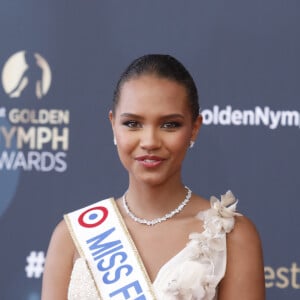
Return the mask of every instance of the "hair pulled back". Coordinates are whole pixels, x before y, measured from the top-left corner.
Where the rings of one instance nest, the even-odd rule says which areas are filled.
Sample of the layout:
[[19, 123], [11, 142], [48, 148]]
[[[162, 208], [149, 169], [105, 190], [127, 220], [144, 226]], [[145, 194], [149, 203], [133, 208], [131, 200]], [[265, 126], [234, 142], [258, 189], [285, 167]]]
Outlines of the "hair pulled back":
[[185, 67], [178, 60], [173, 57], [169, 55], [161, 54], [149, 54], [140, 57], [134, 60], [125, 70], [121, 75], [114, 92], [112, 112], [114, 114], [119, 101], [121, 90], [124, 83], [130, 80], [138, 77], [144, 75], [152, 75], [174, 81], [181, 85], [185, 87], [187, 93], [190, 109], [192, 116], [192, 120], [195, 121], [199, 114], [199, 109], [198, 94], [196, 86], [194, 81], [192, 77]]

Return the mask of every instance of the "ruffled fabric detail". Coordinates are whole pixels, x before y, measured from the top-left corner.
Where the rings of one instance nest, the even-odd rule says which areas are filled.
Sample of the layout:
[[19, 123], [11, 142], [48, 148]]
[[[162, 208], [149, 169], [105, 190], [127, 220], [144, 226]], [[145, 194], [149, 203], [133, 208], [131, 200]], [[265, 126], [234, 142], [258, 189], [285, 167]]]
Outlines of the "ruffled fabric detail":
[[198, 217], [204, 221], [204, 228], [207, 233], [214, 237], [219, 233], [229, 233], [233, 229], [234, 225], [234, 216], [241, 216], [241, 214], [236, 212], [236, 207], [238, 202], [235, 197], [231, 191], [227, 191], [226, 194], [222, 195], [220, 200], [213, 196], [210, 199], [211, 209], [199, 213]]
[[237, 201], [230, 190], [224, 195], [222, 195], [220, 200], [213, 196], [210, 200], [211, 208], [198, 214], [197, 217], [203, 221], [203, 225], [204, 231], [200, 233], [192, 233], [188, 236], [190, 240], [186, 247], [165, 266], [154, 285], [158, 293], [158, 299], [171, 300], [210, 300], [215, 299], [218, 284], [225, 274], [226, 264], [226, 233], [228, 233], [234, 228], [234, 217], [242, 215], [236, 212]]

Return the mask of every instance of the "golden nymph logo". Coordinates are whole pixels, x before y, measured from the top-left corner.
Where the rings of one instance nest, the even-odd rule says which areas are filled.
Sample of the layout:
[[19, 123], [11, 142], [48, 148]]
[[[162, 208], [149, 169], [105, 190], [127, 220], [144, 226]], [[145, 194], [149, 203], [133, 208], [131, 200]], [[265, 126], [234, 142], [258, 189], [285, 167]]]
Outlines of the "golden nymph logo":
[[43, 98], [47, 93], [50, 87], [51, 83], [51, 71], [49, 65], [45, 59], [38, 53], [33, 53], [26, 51], [19, 51], [11, 56], [4, 65], [2, 73], [2, 82], [3, 88], [6, 93], [10, 98], [31, 97], [36, 96], [37, 100]]
[[[2, 72], [2, 82], [3, 88], [8, 97], [7, 102], [7, 106], [0, 106], [0, 170], [18, 170], [29, 171], [34, 170], [44, 172], [54, 171], [59, 172], [64, 172], [67, 168], [66, 158], [69, 147], [69, 132], [70, 114], [69, 110], [42, 108], [40, 100], [47, 94], [51, 84], [51, 71], [48, 63], [40, 54], [21, 51], [12, 55], [5, 63]], [[27, 101], [35, 98], [36, 101], [32, 108], [26, 108]], [[10, 107], [14, 103], [20, 103], [20, 107]], [[14, 98], [20, 98], [17, 102], [10, 100]]]

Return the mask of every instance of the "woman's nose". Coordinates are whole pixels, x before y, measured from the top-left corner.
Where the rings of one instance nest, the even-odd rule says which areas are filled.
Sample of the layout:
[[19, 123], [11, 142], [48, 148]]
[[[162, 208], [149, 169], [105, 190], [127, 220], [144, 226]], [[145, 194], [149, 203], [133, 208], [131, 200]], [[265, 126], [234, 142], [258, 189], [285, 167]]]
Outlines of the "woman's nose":
[[153, 128], [144, 128], [144, 129], [141, 133], [140, 142], [140, 146], [145, 149], [150, 150], [159, 148], [161, 145], [161, 140], [160, 135], [157, 129]]

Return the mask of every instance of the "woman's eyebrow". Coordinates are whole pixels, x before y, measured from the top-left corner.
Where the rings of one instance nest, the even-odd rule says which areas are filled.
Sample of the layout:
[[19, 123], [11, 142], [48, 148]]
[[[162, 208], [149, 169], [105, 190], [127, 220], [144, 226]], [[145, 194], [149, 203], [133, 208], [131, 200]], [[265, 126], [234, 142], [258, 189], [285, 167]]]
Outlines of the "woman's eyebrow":
[[[176, 113], [172, 114], [163, 115], [159, 118], [162, 119], [175, 118], [179, 118], [184, 119], [184, 115]], [[119, 116], [123, 117], [127, 117], [140, 119], [144, 119], [145, 118], [137, 114], [131, 113], [123, 113]]]
[[184, 119], [184, 115], [176, 113], [172, 114], [164, 115], [160, 118], [164, 119], [173, 118], [179, 118]]

